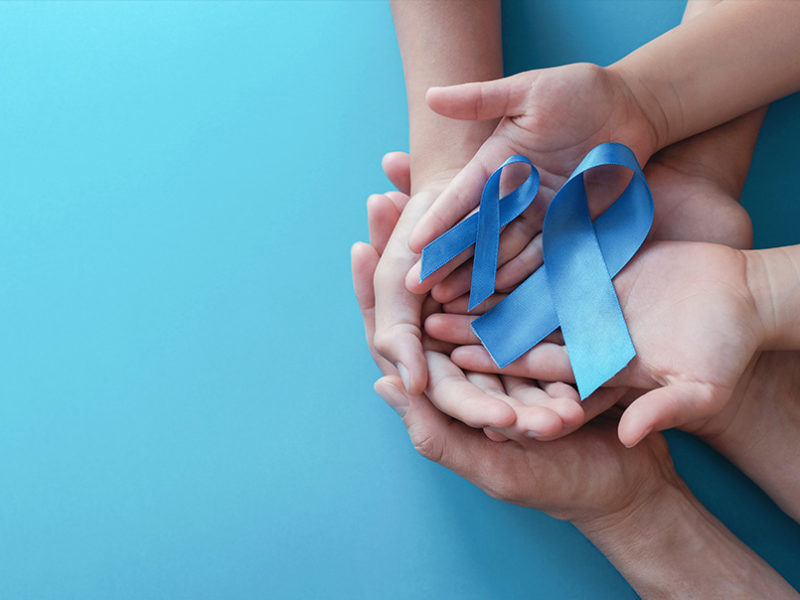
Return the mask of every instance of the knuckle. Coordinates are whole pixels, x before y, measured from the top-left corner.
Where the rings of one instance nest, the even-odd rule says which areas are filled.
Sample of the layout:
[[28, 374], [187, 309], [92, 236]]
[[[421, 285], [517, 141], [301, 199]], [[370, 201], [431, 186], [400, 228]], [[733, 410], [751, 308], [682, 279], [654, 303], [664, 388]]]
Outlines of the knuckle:
[[482, 488], [490, 497], [503, 502], [517, 504], [521, 503], [520, 492], [515, 483], [504, 478], [500, 478], [484, 485]]
[[409, 432], [412, 443], [416, 451], [422, 456], [427, 459], [437, 463], [441, 463], [444, 455], [444, 445], [442, 441], [428, 431], [413, 430]]
[[373, 344], [376, 351], [384, 357], [389, 357], [391, 354], [394, 346], [393, 341], [393, 337], [389, 331], [384, 329], [374, 331]]

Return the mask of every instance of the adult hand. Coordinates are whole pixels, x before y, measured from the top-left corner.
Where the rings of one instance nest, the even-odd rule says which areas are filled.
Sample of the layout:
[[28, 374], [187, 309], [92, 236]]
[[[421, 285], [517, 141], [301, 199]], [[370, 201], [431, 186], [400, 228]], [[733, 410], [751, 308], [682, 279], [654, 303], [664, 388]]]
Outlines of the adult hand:
[[[638, 355], [607, 384], [650, 390], [632, 403], [619, 422], [619, 438], [625, 444], [632, 447], [650, 432], [706, 419], [724, 408], [743, 372], [765, 339], [766, 333], [749, 285], [746, 257], [743, 252], [719, 245], [685, 242], [656, 242], [645, 245], [613, 282]], [[570, 381], [572, 375], [565, 346], [543, 342], [501, 371], [483, 347], [475, 345], [456, 348], [451, 354], [453, 362], [465, 369], [490, 373], [494, 372], [548, 380]], [[462, 344], [470, 335], [477, 342], [469, 327], [472, 318], [464, 315], [436, 315], [426, 320], [426, 329], [434, 338]]]
[[[633, 451], [626, 450], [616, 440], [613, 422], [607, 418], [591, 424], [568, 438], [546, 443], [523, 439], [503, 444], [492, 441], [481, 433], [439, 411], [425, 395], [408, 395], [397, 375], [391, 374], [391, 367], [378, 356], [379, 365], [389, 373], [376, 382], [376, 390], [402, 417], [414, 445], [425, 457], [440, 463], [473, 482], [494, 497], [543, 510], [556, 517], [588, 524], [596, 519], [621, 518], [677, 481], [665, 441], [659, 436], [653, 436]], [[354, 286], [363, 317], [368, 344], [373, 330], [374, 292], [371, 273], [379, 257], [377, 249], [367, 244], [355, 244], [352, 253]], [[428, 350], [427, 354], [434, 394], [437, 384], [457, 384], [452, 365], [444, 354]]]
[[[574, 387], [558, 382], [540, 382], [514, 377], [499, 378], [476, 373], [465, 373], [440, 355], [429, 359], [437, 362], [436, 378], [428, 380], [427, 394], [437, 407], [448, 415], [474, 427], [484, 428], [487, 435], [494, 440], [533, 438], [541, 440], [550, 440], [566, 435], [611, 406], [622, 396], [623, 391], [612, 389], [600, 390], [582, 403]], [[380, 252], [398, 216], [389, 198], [374, 194], [368, 203], [369, 238], [379, 240], [372, 245]], [[408, 191], [410, 180], [409, 155], [400, 151], [385, 155], [382, 162], [386, 175], [401, 192]], [[425, 317], [441, 312], [441, 306], [429, 298]], [[515, 419], [507, 409], [501, 410], [498, 399], [512, 409]], [[493, 302], [488, 302], [474, 311], [478, 314]]]

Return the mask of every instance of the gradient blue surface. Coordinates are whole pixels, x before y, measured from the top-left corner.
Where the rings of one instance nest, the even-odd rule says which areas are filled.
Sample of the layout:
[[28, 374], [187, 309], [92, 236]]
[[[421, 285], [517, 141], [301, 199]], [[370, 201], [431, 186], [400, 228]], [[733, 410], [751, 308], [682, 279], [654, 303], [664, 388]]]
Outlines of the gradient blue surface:
[[[366, 351], [349, 280], [349, 245], [366, 237], [366, 195], [389, 188], [378, 167], [382, 152], [407, 147], [404, 87], [388, 6], [382, 2], [63, 2], [3, 3], [0, 7], [0, 486], [0, 598], [192, 598], [627, 598], [634, 594], [604, 558], [568, 524], [490, 499], [470, 484], [415, 455], [397, 418], [371, 391], [377, 372]], [[506, 49], [508, 71], [580, 60], [608, 63], [678, 22], [682, 1], [549, 1], [505, 3]], [[800, 585], [800, 530], [736, 470], [689, 436], [671, 435], [678, 466], [701, 500], [796, 586]], [[800, 182], [792, 176], [800, 133], [800, 97], [779, 102], [768, 115], [746, 192], [760, 246], [800, 241]]]

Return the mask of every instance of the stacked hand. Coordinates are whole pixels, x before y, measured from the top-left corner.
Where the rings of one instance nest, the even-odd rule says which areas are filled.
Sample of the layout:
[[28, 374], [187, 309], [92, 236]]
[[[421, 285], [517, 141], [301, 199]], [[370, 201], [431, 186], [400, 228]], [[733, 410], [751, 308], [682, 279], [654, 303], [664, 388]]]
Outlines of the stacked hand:
[[[509, 155], [519, 153], [526, 155], [539, 167], [542, 180], [540, 198], [518, 219], [506, 228], [501, 237], [499, 287], [515, 285], [527, 271], [541, 263], [538, 236], [548, 202], [587, 151], [602, 141], [619, 140], [632, 147], [642, 162], [656, 149], [655, 129], [622, 77], [611, 70], [583, 64], [525, 73], [493, 82], [432, 89], [427, 96], [430, 106], [441, 114], [455, 118], [487, 120], [502, 117], [493, 134], [483, 144], [474, 157], [448, 184], [449, 172], [420, 185], [404, 209], [375, 272], [375, 346], [378, 352], [397, 368], [407, 390], [415, 394], [440, 388], [428, 380], [428, 367], [423, 352], [421, 323], [425, 296], [439, 282], [431, 297], [439, 302], [449, 302], [457, 296], [453, 291], [470, 271], [467, 263], [446, 279], [447, 270], [419, 284], [417, 260], [419, 251], [426, 243], [460, 219], [475, 206], [486, 177]], [[460, 386], [451, 388], [457, 394], [449, 413], [463, 422], [514, 437], [529, 434], [545, 438], [559, 435], [583, 423], [587, 418], [615, 401], [614, 393], [602, 393], [599, 398], [581, 407], [574, 389], [564, 385], [538, 387], [525, 402], [491, 387], [487, 393], [484, 379], [462, 375]], [[613, 201], [622, 183], [614, 173], [596, 173], [589, 201], [594, 213], [599, 213]], [[396, 157], [389, 156], [385, 164], [388, 172], [396, 171]], [[394, 179], [401, 184], [410, 184], [410, 178], [405, 174]], [[451, 270], [470, 258], [466, 255], [452, 262]], [[371, 204], [382, 202], [373, 197]]]
[[[460, 4], [448, 3], [393, 4], [406, 77], [413, 156], [392, 152], [384, 158], [384, 169], [399, 191], [369, 198], [370, 243], [353, 247], [354, 281], [370, 348], [384, 374], [375, 389], [402, 417], [419, 452], [470, 479], [495, 497], [538, 508], [576, 523], [645, 597], [677, 592], [674, 581], [707, 582], [709, 594], [794, 597], [793, 591], [698, 504], [675, 474], [659, 429], [677, 426], [701, 436], [741, 468], [793, 516], [800, 516], [797, 432], [800, 408], [794, 397], [800, 374], [800, 353], [761, 351], [800, 348], [797, 313], [800, 246], [784, 254], [742, 251], [752, 243], [750, 221], [738, 202], [765, 104], [797, 87], [782, 46], [796, 46], [791, 24], [799, 9], [786, 4], [766, 10], [716, 0], [688, 3], [684, 21], [704, 12], [714, 14], [682, 25], [607, 68], [583, 64], [533, 71], [494, 81], [429, 88], [439, 82], [473, 81], [499, 74], [499, 4], [489, 2], [466, 17]], [[613, 281], [637, 353], [633, 361], [582, 403], [578, 398], [567, 350], [558, 331], [501, 371], [471, 332], [470, 322], [497, 303], [542, 265], [541, 230], [548, 203], [587, 153], [605, 141], [629, 146], [643, 167], [654, 197], [655, 218], [649, 239]], [[523, 154], [538, 168], [542, 185], [534, 203], [501, 232], [495, 295], [467, 315], [472, 266], [470, 249], [420, 283], [420, 251], [476, 208], [488, 176], [512, 154]], [[589, 212], [595, 217], [604, 211], [627, 185], [630, 174], [608, 167], [584, 174]], [[740, 67], [765, 84], [722, 96], [740, 77]], [[501, 196], [522, 180], [512, 167], [502, 173]], [[460, 24], [441, 39], [433, 24], [452, 20]], [[687, 560], [680, 548], [701, 548], [707, 561]], [[752, 23], [769, 23], [773, 43], [764, 45], [762, 31]], [[448, 48], [459, 48], [469, 60], [449, 60]], [[770, 395], [771, 411], [762, 411], [763, 395]], [[474, 64], [484, 75], [469, 77]]]
[[[494, 375], [463, 375], [443, 354], [431, 349], [426, 352], [432, 384], [428, 396], [407, 393], [391, 364], [375, 353], [373, 345], [375, 298], [372, 277], [392, 225], [392, 204], [396, 216], [406, 200], [403, 195], [395, 193], [385, 196], [387, 204], [376, 211], [384, 202], [375, 200], [370, 207], [370, 245], [359, 243], [352, 248], [353, 285], [364, 320], [367, 342], [384, 376], [376, 382], [375, 389], [402, 417], [414, 445], [425, 457], [440, 463], [472, 481], [494, 497], [544, 510], [557, 517], [588, 525], [596, 521], [623, 520], [641, 504], [662, 493], [666, 487], [680, 488], [666, 444], [661, 436], [651, 436], [632, 453], [617, 444], [613, 419], [600, 419], [566, 439], [547, 443], [524, 439], [505, 444], [493, 442], [481, 433], [452, 418], [437, 408], [450, 409], [446, 402], [447, 393], [438, 388], [460, 387], [470, 380], [485, 390], [503, 390], [503, 383]], [[511, 389], [523, 397], [532, 390], [520, 379]]]

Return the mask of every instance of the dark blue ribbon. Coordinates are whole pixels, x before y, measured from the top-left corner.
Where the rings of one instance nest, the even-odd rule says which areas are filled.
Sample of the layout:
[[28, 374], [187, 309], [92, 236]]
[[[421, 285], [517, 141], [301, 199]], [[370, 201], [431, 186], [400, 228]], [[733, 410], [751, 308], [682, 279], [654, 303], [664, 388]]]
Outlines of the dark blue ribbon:
[[[473, 329], [498, 366], [503, 368], [529, 350], [557, 328], [561, 327], [580, 395], [584, 399], [623, 368], [636, 354], [611, 280], [633, 256], [646, 238], [653, 221], [653, 205], [651, 193], [633, 152], [622, 144], [606, 143], [591, 150], [553, 199], [546, 214], [542, 232], [544, 264], [500, 303], [472, 323]], [[583, 175], [587, 170], [606, 165], [624, 166], [633, 172], [632, 180], [616, 201], [592, 223], [588, 207]], [[450, 231], [429, 245], [438, 244]], [[473, 281], [476, 276], [477, 264], [473, 269]]]

